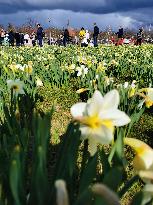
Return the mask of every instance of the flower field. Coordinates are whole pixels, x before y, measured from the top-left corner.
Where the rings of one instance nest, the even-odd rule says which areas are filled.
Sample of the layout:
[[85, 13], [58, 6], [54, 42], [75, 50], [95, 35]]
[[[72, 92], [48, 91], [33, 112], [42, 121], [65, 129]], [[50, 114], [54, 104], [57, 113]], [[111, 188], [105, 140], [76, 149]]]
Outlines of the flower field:
[[101, 45], [97, 48], [82, 48], [78, 46], [58, 47], [59, 46], [29, 47], [0, 47], [0, 165], [0, 204], [5, 205], [45, 205], [115, 205], [119, 204], [148, 205], [153, 203], [153, 143], [152, 139], [153, 133], [153, 116], [152, 112], [153, 102], [153, 45], [146, 44], [140, 47], [134, 46], [107, 46]]

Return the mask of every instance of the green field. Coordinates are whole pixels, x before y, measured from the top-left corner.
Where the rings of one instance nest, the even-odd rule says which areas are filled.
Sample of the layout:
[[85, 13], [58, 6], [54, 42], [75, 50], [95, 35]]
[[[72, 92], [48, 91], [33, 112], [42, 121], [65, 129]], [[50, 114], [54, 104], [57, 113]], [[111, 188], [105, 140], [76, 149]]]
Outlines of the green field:
[[[147, 187], [151, 191], [153, 170], [153, 142], [152, 138], [153, 132], [153, 45], [134, 46], [105, 46], [101, 45], [97, 48], [82, 48], [78, 46], [58, 47], [59, 46], [29, 47], [0, 47], [0, 153], [0, 203], [7, 205], [32, 205], [37, 204], [41, 205], [58, 204], [56, 194], [58, 190], [62, 198], [64, 184], [58, 179], [63, 179], [66, 183], [67, 190], [69, 197], [69, 205], [101, 205], [118, 204], [119, 197], [122, 205], [131, 204], [152, 204], [152, 192], [145, 191], [143, 187]], [[86, 109], [83, 114], [83, 118], [74, 117], [71, 107], [78, 102], [83, 102], [85, 107], [87, 100]], [[130, 138], [141, 140], [135, 143], [124, 140]], [[105, 190], [105, 186], [96, 188], [97, 183], [108, 186], [110, 190]], [[125, 114], [130, 118], [130, 122], [124, 123]], [[84, 126], [86, 129], [86, 137], [82, 139]], [[100, 91], [99, 98], [94, 96], [96, 90]], [[110, 92], [109, 96], [102, 98], [100, 95], [104, 96]], [[141, 175], [141, 171], [145, 171], [145, 177]], [[102, 139], [99, 135], [101, 128]], [[112, 138], [107, 144], [108, 137]], [[104, 100], [106, 104], [102, 106]], [[76, 112], [80, 113], [78, 108]], [[141, 145], [142, 141], [146, 143]], [[118, 109], [123, 113], [119, 113]]]

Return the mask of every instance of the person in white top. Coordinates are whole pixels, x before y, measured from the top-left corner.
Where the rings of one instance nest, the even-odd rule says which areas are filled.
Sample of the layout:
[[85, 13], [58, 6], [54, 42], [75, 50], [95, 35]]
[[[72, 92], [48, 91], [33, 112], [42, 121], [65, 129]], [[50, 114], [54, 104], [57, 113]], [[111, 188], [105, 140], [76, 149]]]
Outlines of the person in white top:
[[87, 29], [84, 37], [82, 40], [82, 44], [86, 47], [87, 47], [89, 42], [90, 42], [90, 35]]
[[29, 38], [29, 34], [25, 33], [27, 34], [24, 35], [25, 45], [28, 45], [30, 37]]

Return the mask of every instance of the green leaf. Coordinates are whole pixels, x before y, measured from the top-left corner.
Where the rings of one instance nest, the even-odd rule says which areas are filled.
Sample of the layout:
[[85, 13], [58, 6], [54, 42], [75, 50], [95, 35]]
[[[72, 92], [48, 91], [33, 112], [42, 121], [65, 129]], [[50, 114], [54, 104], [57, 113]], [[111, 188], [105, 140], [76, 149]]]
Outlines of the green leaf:
[[110, 164], [108, 160], [108, 154], [107, 156], [102, 148], [99, 153], [100, 153], [100, 159], [102, 166], [102, 174], [101, 178], [103, 179], [103, 177], [107, 174], [111, 167], [110, 168]]
[[59, 152], [59, 156], [57, 160], [56, 168], [55, 169], [56, 171], [54, 180], [59, 179], [69, 179], [71, 176], [72, 178], [73, 171], [75, 170], [76, 162], [78, 154], [78, 150], [80, 143], [80, 134], [79, 127], [78, 125], [74, 125], [71, 123], [69, 125], [65, 135], [63, 137], [60, 148]]
[[84, 204], [90, 205], [94, 204], [92, 202], [93, 195], [92, 192], [88, 189], [86, 190], [85, 190], [81, 193], [80, 194], [77, 199], [74, 203], [74, 205], [84, 205], [82, 204], [86, 205]]
[[124, 174], [124, 169], [121, 167], [114, 167], [112, 168], [111, 168], [109, 172], [106, 174], [104, 178], [103, 183], [109, 187], [111, 189], [115, 191], [117, 191], [118, 187], [121, 185]]
[[23, 159], [21, 159], [20, 147], [17, 145], [14, 150], [12, 154], [12, 157], [10, 169], [10, 178], [9, 176], [10, 181], [10, 185], [12, 193], [14, 200], [14, 204], [17, 205], [24, 205], [26, 202], [25, 189], [23, 181], [24, 173], [23, 175], [22, 162]]
[[96, 175], [96, 172], [98, 160], [98, 155], [97, 153], [93, 156], [95, 157], [91, 157], [88, 162], [86, 166], [83, 171], [83, 173], [80, 180], [80, 184], [79, 193], [83, 192], [83, 191], [89, 187], [89, 186], [93, 181]]
[[143, 200], [143, 193], [142, 192], [138, 192], [134, 197], [132, 201], [131, 205], [141, 205]]

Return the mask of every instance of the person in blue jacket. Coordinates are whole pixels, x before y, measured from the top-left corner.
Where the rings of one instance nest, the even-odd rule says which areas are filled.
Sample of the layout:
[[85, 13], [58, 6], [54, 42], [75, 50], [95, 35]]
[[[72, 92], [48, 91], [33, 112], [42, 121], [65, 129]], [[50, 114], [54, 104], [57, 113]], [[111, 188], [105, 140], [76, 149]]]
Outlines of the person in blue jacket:
[[99, 32], [99, 28], [96, 24], [95, 22], [94, 24], [94, 30], [93, 37], [94, 43], [94, 47], [97, 47], [98, 45], [98, 38]]
[[44, 34], [43, 29], [40, 24], [37, 24], [37, 38], [39, 46], [42, 47], [43, 45], [43, 40]]

